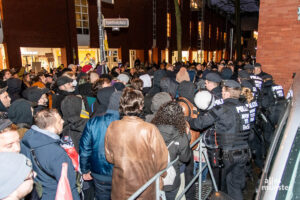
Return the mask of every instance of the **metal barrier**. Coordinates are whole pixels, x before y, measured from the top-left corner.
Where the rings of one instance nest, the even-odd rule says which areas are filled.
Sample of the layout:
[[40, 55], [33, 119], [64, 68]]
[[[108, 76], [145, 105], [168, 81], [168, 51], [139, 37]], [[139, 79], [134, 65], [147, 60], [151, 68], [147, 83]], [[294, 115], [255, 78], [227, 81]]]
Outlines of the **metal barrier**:
[[[199, 194], [198, 192], [199, 198], [197, 199], [201, 200], [202, 188], [202, 173], [205, 168], [208, 167], [211, 177], [212, 183], [216, 192], [218, 192], [218, 190], [212, 171], [211, 166], [209, 162], [206, 148], [202, 145], [202, 140], [203, 136], [201, 136], [192, 144], [190, 146], [192, 149], [197, 143], [199, 146], [199, 169], [197, 173], [194, 177], [187, 185], [184, 189], [184, 190], [176, 199], [176, 200], [180, 200], [183, 196], [189, 189], [197, 179], [198, 177], [199, 185]], [[173, 165], [174, 163], [178, 161], [179, 157], [176, 158], [176, 159], [169, 163], [167, 167], [163, 170], [159, 172], [148, 181], [141, 187], [131, 196], [127, 199], [129, 200], [133, 200], [135, 199], [155, 181], [156, 199], [156, 200], [160, 200], [160, 196], [161, 197], [165, 196], [161, 194], [165, 193], [164, 192], [160, 190], [160, 177], [163, 173], [167, 171], [167, 169]], [[202, 166], [202, 153], [204, 157], [206, 161], [206, 162], [205, 166]]]

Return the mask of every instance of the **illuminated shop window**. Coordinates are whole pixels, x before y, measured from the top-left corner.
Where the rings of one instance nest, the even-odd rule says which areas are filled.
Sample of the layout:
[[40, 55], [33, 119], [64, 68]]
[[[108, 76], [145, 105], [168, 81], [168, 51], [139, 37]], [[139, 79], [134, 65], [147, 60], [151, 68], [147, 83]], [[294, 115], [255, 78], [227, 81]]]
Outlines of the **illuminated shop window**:
[[87, 0], [75, 0], [75, 8], [76, 22], [77, 34], [89, 34], [89, 22], [88, 17], [89, 19], [88, 12], [88, 4]]
[[202, 39], [202, 21], [199, 21], [198, 24], [198, 30], [199, 38]]
[[199, 10], [201, 8], [202, 4], [202, 0], [190, 0], [190, 8], [194, 10]]
[[257, 40], [258, 38], [258, 32], [257, 31], [253, 31], [253, 38]]
[[171, 17], [170, 13], [167, 13], [167, 37], [171, 37]]

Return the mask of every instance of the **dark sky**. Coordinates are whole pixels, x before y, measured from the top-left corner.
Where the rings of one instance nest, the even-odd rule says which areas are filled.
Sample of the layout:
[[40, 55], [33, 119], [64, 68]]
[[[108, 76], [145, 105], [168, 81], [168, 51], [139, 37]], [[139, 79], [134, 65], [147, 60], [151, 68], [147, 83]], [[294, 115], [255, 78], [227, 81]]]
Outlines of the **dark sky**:
[[[229, 14], [234, 14], [234, 4], [235, 0], [209, 0], [210, 5], [216, 7], [217, 7], [221, 10]], [[250, 12], [248, 13], [258, 12], [259, 8], [259, 0], [240, 0], [241, 9], [241, 13], [245, 13]]]

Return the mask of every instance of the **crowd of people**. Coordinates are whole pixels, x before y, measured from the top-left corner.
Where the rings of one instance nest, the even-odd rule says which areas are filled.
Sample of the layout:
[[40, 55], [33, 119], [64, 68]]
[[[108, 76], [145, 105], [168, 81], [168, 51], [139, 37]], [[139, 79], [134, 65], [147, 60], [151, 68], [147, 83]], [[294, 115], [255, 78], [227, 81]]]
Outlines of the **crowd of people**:
[[[220, 190], [228, 194], [232, 199], [242, 200], [247, 177], [253, 177], [253, 167], [263, 169], [265, 156], [286, 101], [282, 87], [275, 84], [271, 75], [264, 72], [260, 63], [222, 61], [218, 63], [177, 63], [173, 65], [165, 63], [144, 66], [138, 59], [132, 69], [126, 64], [112, 68], [107, 74], [104, 66], [98, 64], [95, 68], [91, 65], [79, 66], [71, 64], [66, 68], [58, 68], [37, 72], [22, 68], [15, 70], [4, 69], [0, 73], [0, 199], [31, 199], [54, 200], [58, 192], [63, 163], [67, 163], [67, 179], [72, 199], [117, 199], [127, 199], [158, 172], [166, 168], [169, 162], [179, 158], [161, 177], [161, 187], [167, 199], [175, 199], [183, 187], [189, 183], [197, 172], [199, 161], [194, 156], [197, 146], [191, 149], [190, 144], [203, 135], [215, 179]], [[155, 185], [153, 184], [140, 195], [140, 199], [155, 199]], [[196, 188], [195, 183], [185, 194], [186, 199], [196, 199]], [[211, 177], [207, 176], [203, 171], [203, 179], [208, 181]]]

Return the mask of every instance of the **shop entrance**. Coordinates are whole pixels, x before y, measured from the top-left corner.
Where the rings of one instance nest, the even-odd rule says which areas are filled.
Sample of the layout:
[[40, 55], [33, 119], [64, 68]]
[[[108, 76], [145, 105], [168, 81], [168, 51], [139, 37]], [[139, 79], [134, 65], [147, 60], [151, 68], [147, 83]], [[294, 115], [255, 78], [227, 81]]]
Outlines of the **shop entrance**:
[[7, 68], [6, 64], [7, 60], [6, 62], [5, 50], [3, 44], [0, 44], [0, 70], [6, 69]]
[[29, 67], [27, 70], [33, 69], [36, 67], [38, 70], [43, 68], [48, 71], [50, 71], [50, 69], [56, 68], [62, 64], [61, 48], [36, 48], [26, 47], [22, 47], [20, 48], [21, 52], [22, 64], [23, 66], [27, 65]]
[[129, 50], [130, 58], [130, 68], [133, 68], [134, 67], [134, 63], [137, 57], [136, 56], [136, 50]]

